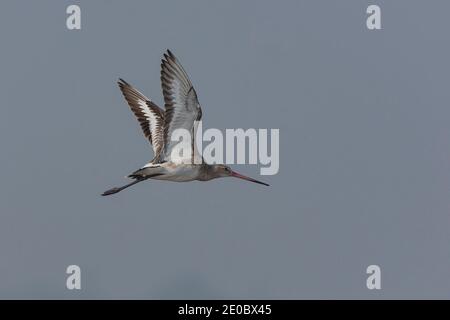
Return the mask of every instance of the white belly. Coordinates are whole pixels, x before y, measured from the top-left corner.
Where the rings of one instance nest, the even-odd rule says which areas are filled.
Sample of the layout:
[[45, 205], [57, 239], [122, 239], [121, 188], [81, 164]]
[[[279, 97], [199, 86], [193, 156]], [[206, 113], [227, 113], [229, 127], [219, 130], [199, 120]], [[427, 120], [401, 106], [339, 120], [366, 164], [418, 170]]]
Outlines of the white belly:
[[170, 165], [165, 166], [165, 171], [163, 175], [153, 177], [153, 179], [161, 180], [165, 180], [179, 182], [185, 182], [192, 181], [197, 179], [199, 175], [199, 167], [201, 166], [195, 165], [176, 165], [178, 166]]

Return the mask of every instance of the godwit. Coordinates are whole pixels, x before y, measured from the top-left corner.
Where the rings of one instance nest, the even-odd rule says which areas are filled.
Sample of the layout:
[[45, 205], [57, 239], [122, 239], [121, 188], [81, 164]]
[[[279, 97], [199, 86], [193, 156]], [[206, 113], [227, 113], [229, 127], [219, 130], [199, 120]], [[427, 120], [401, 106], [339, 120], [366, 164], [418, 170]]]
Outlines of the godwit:
[[[202, 111], [198, 101], [196, 92], [186, 72], [178, 60], [168, 49], [161, 62], [161, 80], [165, 106], [164, 111], [123, 79], [119, 79], [118, 84], [128, 104], [138, 120], [145, 136], [151, 144], [155, 155], [153, 160], [128, 176], [133, 181], [121, 187], [116, 187], [103, 192], [103, 196], [114, 194], [140, 182], [150, 179], [164, 180], [180, 182], [197, 180], [204, 181], [224, 177], [234, 177], [269, 186], [265, 183], [243, 175], [236, 172], [226, 165], [218, 164], [210, 165], [201, 160], [199, 165], [194, 162], [195, 151], [194, 144], [194, 134], [197, 125], [202, 115]], [[172, 149], [176, 143], [171, 140], [171, 135], [177, 128], [182, 128], [191, 132], [191, 149], [190, 160], [171, 157]]]

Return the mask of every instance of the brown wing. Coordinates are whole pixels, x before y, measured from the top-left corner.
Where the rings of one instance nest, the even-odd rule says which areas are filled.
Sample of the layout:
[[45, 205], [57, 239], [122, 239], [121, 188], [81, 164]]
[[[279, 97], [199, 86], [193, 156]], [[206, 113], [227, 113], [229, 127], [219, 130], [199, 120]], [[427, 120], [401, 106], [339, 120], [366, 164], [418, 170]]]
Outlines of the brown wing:
[[145, 137], [149, 140], [152, 145], [155, 156], [159, 156], [164, 144], [163, 136], [164, 118], [164, 114], [163, 110], [128, 83], [120, 78], [118, 84], [126, 100], [132, 111], [137, 118], [143, 131]]

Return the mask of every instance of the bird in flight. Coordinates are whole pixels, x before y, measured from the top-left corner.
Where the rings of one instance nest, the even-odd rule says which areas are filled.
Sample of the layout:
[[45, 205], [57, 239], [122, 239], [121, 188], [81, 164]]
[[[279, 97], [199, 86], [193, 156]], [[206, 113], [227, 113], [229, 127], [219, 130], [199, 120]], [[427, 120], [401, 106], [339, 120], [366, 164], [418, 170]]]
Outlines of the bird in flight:
[[[128, 176], [133, 181], [123, 186], [112, 188], [104, 192], [103, 196], [112, 195], [140, 182], [150, 179], [165, 180], [178, 182], [195, 181], [193, 180], [205, 181], [225, 177], [234, 177], [268, 186], [268, 184], [240, 174], [223, 164], [206, 164], [201, 156], [199, 163], [193, 159], [199, 156], [194, 147], [195, 142], [194, 133], [202, 115], [202, 111], [196, 93], [188, 76], [181, 64], [171, 51], [167, 50], [161, 64], [161, 80], [165, 106], [164, 111], [123, 79], [119, 79], [118, 85], [132, 111], [137, 118], [145, 136], [153, 147], [154, 157], [150, 162]], [[184, 129], [191, 133], [191, 154], [184, 156], [172, 156], [172, 150], [178, 141], [171, 141], [171, 136], [175, 129]]]

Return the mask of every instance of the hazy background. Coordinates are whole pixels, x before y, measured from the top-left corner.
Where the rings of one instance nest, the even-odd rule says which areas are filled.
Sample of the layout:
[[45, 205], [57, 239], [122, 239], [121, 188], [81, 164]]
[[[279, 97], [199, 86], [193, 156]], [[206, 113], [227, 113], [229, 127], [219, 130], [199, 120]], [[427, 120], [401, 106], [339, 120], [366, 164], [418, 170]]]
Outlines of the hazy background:
[[[448, 1], [165, 1], [10, 1], [0, 3], [0, 164], [0, 298], [418, 298], [448, 298], [450, 291], [450, 161], [449, 55]], [[203, 128], [280, 128], [280, 174], [259, 178], [272, 184], [270, 188], [231, 179], [183, 184], [150, 181], [112, 197], [100, 197], [102, 191], [126, 181], [123, 177], [152, 158], [152, 154], [117, 86], [116, 79], [122, 76], [159, 104], [163, 104], [159, 78], [161, 56], [167, 47], [174, 51], [188, 71], [203, 105]], [[82, 31], [66, 30], [66, 7], [70, 4], [80, 4], [82, 12]], [[382, 31], [369, 31], [366, 27], [366, 7], [377, 3], [382, 9]], [[82, 291], [65, 289], [67, 265], [76, 264], [82, 268]], [[382, 267], [382, 290], [367, 290], [365, 269], [370, 263]], [[259, 166], [233, 166], [246, 174], [259, 177]]]

